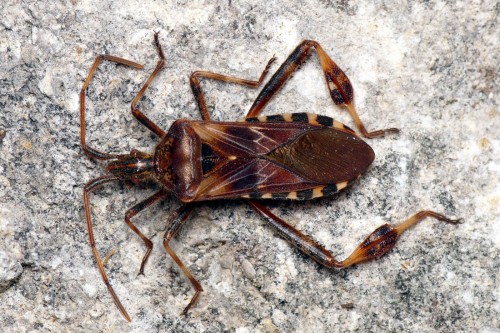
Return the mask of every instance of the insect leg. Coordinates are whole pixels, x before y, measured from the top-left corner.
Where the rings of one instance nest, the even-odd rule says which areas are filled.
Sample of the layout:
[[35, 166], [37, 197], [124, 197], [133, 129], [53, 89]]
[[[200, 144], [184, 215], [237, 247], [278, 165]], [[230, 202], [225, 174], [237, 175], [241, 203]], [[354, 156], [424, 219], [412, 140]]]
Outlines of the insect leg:
[[319, 263], [327, 267], [341, 267], [339, 262], [335, 260], [332, 254], [326, 249], [314, 240], [287, 223], [287, 222], [275, 215], [259, 202], [251, 200], [247, 200], [247, 203], [260, 215], [273, 226], [280, 236]]
[[190, 79], [190, 83], [195, 99], [197, 103], [203, 120], [208, 121], [210, 120], [210, 117], [206, 103], [204, 94], [201, 89], [200, 78], [206, 78], [211, 79], [238, 84], [253, 88], [258, 88], [264, 80], [266, 76], [269, 71], [271, 64], [277, 59], [273, 56], [268, 62], [264, 70], [257, 81], [238, 78], [232, 76], [224, 75], [206, 71], [196, 71], [191, 74]]
[[368, 132], [365, 128], [354, 107], [353, 100], [353, 88], [348, 78], [345, 74], [326, 53], [316, 41], [306, 40], [299, 44], [269, 81], [258, 96], [247, 114], [247, 118], [256, 116], [261, 113], [266, 105], [300, 67], [300, 66], [311, 54], [314, 48], [316, 50], [325, 78], [333, 102], [338, 105], [345, 105], [359, 129], [365, 137], [371, 138], [389, 133], [396, 133], [400, 130], [393, 128]]
[[144, 210], [159, 200], [165, 197], [169, 193], [162, 189], [156, 193], [144, 200], [140, 202], [131, 208], [127, 211], [125, 217], [125, 221], [130, 228], [142, 239], [148, 249], [145, 254], [141, 263], [139, 274], [144, 276], [144, 268], [146, 263], [153, 248], [153, 244], [151, 240], [144, 235], [131, 221], [132, 218], [140, 212]]
[[379, 257], [388, 252], [394, 247], [399, 237], [405, 230], [419, 222], [426, 217], [433, 217], [441, 221], [452, 223], [458, 223], [462, 220], [452, 220], [440, 214], [430, 211], [421, 211], [402, 223], [394, 227], [387, 224], [378, 228], [359, 245], [348, 258], [342, 261], [337, 261], [329, 251], [315, 241], [272, 213], [265, 207], [261, 204], [255, 201], [247, 201], [252, 208], [260, 215], [266, 219], [278, 232], [283, 238], [319, 263], [329, 268], [334, 267], [343, 268], [361, 262], [370, 260]]
[[167, 230], [164, 236], [163, 244], [166, 250], [175, 262], [181, 269], [188, 278], [195, 289], [196, 290], [194, 295], [191, 299], [189, 303], [183, 311], [181, 315], [186, 315], [188, 311], [197, 301], [203, 289], [201, 285], [194, 277], [189, 270], [188, 270], [169, 245], [170, 240], [177, 235], [180, 229], [192, 212], [195, 206], [188, 204], [181, 207], [175, 212], [171, 216], [167, 224]]
[[122, 156], [122, 155], [104, 153], [91, 147], [86, 144], [86, 137], [85, 114], [85, 98], [87, 90], [91, 80], [95, 73], [100, 63], [104, 60], [112, 61], [113, 62], [124, 65], [139, 69], [143, 69], [143, 65], [133, 62], [129, 60], [113, 56], [107, 55], [99, 55], [95, 60], [93, 65], [88, 75], [80, 92], [80, 139], [83, 150], [86, 155], [92, 158], [103, 160], [116, 158]]
[[432, 217], [440, 221], [456, 224], [458, 223], [462, 223], [462, 219], [451, 219], [441, 214], [431, 211], [420, 211], [400, 224], [393, 226], [386, 224], [379, 227], [368, 236], [353, 252], [348, 258], [341, 262], [341, 267], [346, 267], [361, 262], [370, 260], [379, 257], [388, 252], [394, 247], [401, 234], [409, 228], [427, 217]]
[[127, 321], [131, 322], [131, 319], [127, 312], [121, 303], [112, 286], [107, 277], [107, 275], [104, 269], [104, 266], [96, 247], [93, 232], [93, 228], [92, 226], [89, 199], [88, 194], [96, 188], [106, 183], [121, 180], [117, 177], [113, 176], [102, 176], [88, 182], [84, 187], [83, 195], [84, 201], [85, 211], [88, 230], [90, 245], [98, 266], [98, 268], [102, 277], [103, 281], [112, 297], [115, 304], [118, 308]]
[[155, 32], [154, 37], [154, 42], [158, 52], [159, 58], [156, 67], [143, 86], [139, 92], [135, 97], [131, 103], [131, 109], [132, 113], [138, 121], [159, 137], [163, 137], [165, 133], [160, 127], [153, 122], [138, 109], [137, 105], [154, 79], [165, 66], [166, 62], [159, 39], [159, 32]]

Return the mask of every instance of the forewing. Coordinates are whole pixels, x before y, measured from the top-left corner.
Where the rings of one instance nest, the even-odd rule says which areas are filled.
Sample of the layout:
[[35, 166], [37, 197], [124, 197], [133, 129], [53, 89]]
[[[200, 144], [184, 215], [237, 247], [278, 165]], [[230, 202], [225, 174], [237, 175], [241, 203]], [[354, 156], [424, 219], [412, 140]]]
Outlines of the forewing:
[[196, 133], [200, 136], [201, 140], [209, 144], [214, 149], [225, 156], [246, 157], [251, 157], [266, 154], [280, 146], [284, 143], [294, 139], [305, 131], [319, 127], [304, 123], [256, 123], [230, 122], [226, 123], [218, 122], [193, 122], [192, 125]]
[[[251, 125], [243, 123], [194, 122], [192, 126], [203, 143], [210, 146], [217, 159], [210, 159], [211, 165], [205, 168], [202, 179], [197, 187], [195, 200], [200, 201], [221, 198], [256, 197], [262, 198], [281, 197], [288, 192], [293, 199], [293, 192], [308, 190], [334, 184], [346, 184], [357, 177], [368, 168], [374, 158], [373, 150], [352, 132], [323, 126], [317, 126], [305, 123], [256, 123]], [[208, 160], [213, 153], [202, 155]]]
[[297, 191], [311, 188], [317, 185], [271, 161], [263, 158], [256, 158], [254, 159], [238, 159], [228, 162], [210, 174], [202, 180], [198, 189], [197, 201], [207, 200], [221, 198], [235, 198], [256, 193], [264, 194], [269, 193], [281, 193]]

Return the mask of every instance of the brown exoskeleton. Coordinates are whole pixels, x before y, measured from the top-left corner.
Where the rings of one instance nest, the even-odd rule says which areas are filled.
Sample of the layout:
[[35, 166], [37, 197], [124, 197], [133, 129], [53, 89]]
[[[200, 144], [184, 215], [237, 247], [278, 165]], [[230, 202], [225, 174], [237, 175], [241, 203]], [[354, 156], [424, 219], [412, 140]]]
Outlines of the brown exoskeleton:
[[201, 71], [194, 72], [189, 80], [203, 120], [179, 119], [173, 123], [168, 132], [162, 130], [138, 109], [137, 105], [151, 83], [165, 65], [165, 58], [156, 32], [154, 40], [160, 58], [155, 69], [131, 104], [132, 114], [145, 126], [159, 137], [160, 141], [151, 154], [133, 150], [128, 154], [108, 154], [87, 146], [85, 138], [85, 93], [100, 62], [106, 60], [140, 69], [142, 65], [125, 59], [107, 55], [98, 56], [91, 69], [80, 92], [81, 144], [86, 155], [97, 160], [109, 160], [106, 168], [108, 174], [91, 180], [85, 185], [83, 194], [90, 244], [103, 279], [116, 305], [127, 320], [131, 320], [107, 278], [103, 263], [95, 246], [88, 193], [105, 183], [127, 180], [137, 183], [152, 180], [158, 183], [162, 189], [125, 212], [125, 222], [144, 242], [147, 248], [139, 270], [142, 274], [154, 244], [130, 221], [135, 215], [171, 193], [183, 204], [170, 216], [163, 241], [166, 250], [190, 281], [195, 289], [195, 294], [184, 310], [183, 315], [196, 303], [202, 290], [200, 283], [196, 280], [169, 245], [170, 240], [178, 233], [198, 202], [216, 199], [242, 199], [270, 223], [283, 238], [324, 266], [342, 268], [383, 255], [393, 247], [402, 233], [426, 217], [433, 217], [439, 220], [452, 223], [460, 222], [431, 211], [421, 211], [396, 226], [386, 224], [373, 231], [344, 261], [339, 261], [321, 245], [269, 211], [262, 203], [263, 199], [307, 200], [331, 195], [346, 187], [357, 178], [370, 166], [375, 156], [371, 147], [358, 137], [353, 130], [329, 117], [308, 113], [296, 113], [266, 116], [259, 116], [265, 106], [315, 49], [318, 56], [330, 95], [335, 104], [345, 106], [364, 137], [371, 138], [399, 131], [395, 128], [367, 132], [353, 105], [353, 90], [349, 80], [344, 73], [315, 41], [306, 40], [299, 44], [261, 91], [242, 122], [221, 122], [211, 121], [200, 85], [200, 78], [214, 79], [256, 88], [263, 82], [275, 58], [271, 59], [257, 81]]

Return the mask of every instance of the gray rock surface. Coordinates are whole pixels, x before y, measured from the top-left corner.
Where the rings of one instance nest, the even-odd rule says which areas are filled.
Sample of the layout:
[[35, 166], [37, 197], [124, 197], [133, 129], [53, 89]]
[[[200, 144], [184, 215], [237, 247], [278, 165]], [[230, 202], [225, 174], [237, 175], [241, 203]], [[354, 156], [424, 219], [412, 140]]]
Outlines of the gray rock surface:
[[[199, 1], [66, 1], [44, 2], [7, 0], [0, 3], [0, 302], [0, 326], [2, 332], [155, 332], [369, 332], [499, 332], [500, 215], [499, 27], [497, 1], [266, 1], [259, 5], [246, 1], [207, 2]], [[146, 247], [123, 221], [124, 211], [155, 190], [124, 184], [108, 185], [91, 196], [97, 246], [102, 256], [117, 250], [106, 266], [111, 282], [134, 320], [130, 325], [120, 316], [99, 274], [89, 245], [82, 200], [82, 184], [104, 173], [100, 164], [83, 156], [79, 141], [79, 91], [97, 54], [107, 53], [145, 63], [144, 71], [106, 63], [100, 66], [88, 92], [88, 132], [90, 144], [111, 152], [125, 152], [133, 148], [152, 149], [157, 141], [129, 112], [129, 104], [158, 61], [152, 40], [154, 30], [160, 31], [168, 65], [140, 103], [140, 108], [165, 130], [177, 117], [200, 118], [187, 81], [191, 71], [202, 69], [256, 79], [273, 54], [280, 64], [302, 39], [316, 39], [352, 79], [358, 111], [368, 129], [399, 127], [400, 135], [369, 140], [378, 157], [364, 177], [338, 196], [302, 203], [271, 203], [270, 208], [344, 259], [378, 224], [399, 222], [421, 209], [430, 209], [466, 219], [458, 227], [428, 219], [404, 235], [397, 247], [382, 259], [342, 270], [326, 270], [279, 238], [241, 201], [201, 204], [172, 246], [205, 288], [199, 302], [186, 317], [178, 316], [194, 291], [160, 244], [167, 216], [180, 205], [171, 197], [134, 218], [137, 224], [155, 245], [144, 276], [136, 276]], [[266, 114], [308, 111], [332, 116], [354, 128], [348, 113], [331, 105], [317, 59], [313, 55], [266, 110]], [[203, 84], [214, 120], [236, 120], [243, 116], [258, 92], [241, 87], [207, 81]]]

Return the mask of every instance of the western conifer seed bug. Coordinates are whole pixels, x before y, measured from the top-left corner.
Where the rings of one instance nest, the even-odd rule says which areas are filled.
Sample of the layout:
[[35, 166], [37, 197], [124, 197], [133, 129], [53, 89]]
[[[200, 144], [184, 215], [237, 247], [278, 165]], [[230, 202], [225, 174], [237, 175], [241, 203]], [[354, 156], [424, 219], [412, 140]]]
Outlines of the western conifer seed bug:
[[264, 80], [275, 58], [270, 60], [258, 80], [254, 81], [205, 71], [195, 71], [190, 78], [190, 84], [203, 120], [176, 119], [167, 133], [150, 120], [137, 106], [153, 80], [165, 66], [166, 60], [156, 32], [154, 40], [159, 57], [156, 67], [131, 103], [131, 110], [136, 119], [159, 137], [159, 142], [152, 153], [146, 153], [133, 149], [129, 154], [111, 154], [102, 152], [87, 145], [85, 135], [85, 97], [89, 84], [101, 61], [105, 60], [139, 69], [144, 68], [140, 64], [118, 57], [103, 54], [97, 57], [80, 92], [81, 145], [85, 154], [93, 159], [109, 161], [106, 167], [107, 174], [94, 179], [84, 185], [83, 196], [90, 244], [103, 280], [116, 305], [126, 320], [131, 321], [107, 277], [102, 260], [96, 248], [91, 220], [89, 194], [100, 186], [110, 182], [127, 180], [137, 184], [151, 180], [157, 182], [161, 189], [128, 210], [125, 215], [125, 222], [143, 241], [147, 248], [140, 267], [141, 275], [154, 245], [131, 221], [134, 216], [171, 193], [181, 202], [181, 207], [169, 217], [162, 245], [194, 286], [195, 292], [182, 314], [186, 314], [199, 298], [203, 288], [168, 244], [188, 219], [197, 202], [218, 199], [241, 199], [266, 220], [286, 240], [319, 263], [329, 268], [341, 268], [379, 257], [393, 248], [402, 233], [426, 217], [432, 217], [444, 222], [455, 223], [461, 222], [431, 211], [421, 211], [396, 226], [385, 224], [373, 231], [345, 260], [339, 261], [324, 247], [269, 211], [262, 202], [266, 199], [306, 200], [332, 195], [351, 184], [370, 166], [375, 156], [371, 147], [357, 136], [353, 130], [330, 117], [308, 113], [293, 113], [265, 116], [260, 115], [266, 105], [299, 67], [315, 50], [320, 62], [332, 101], [337, 105], [345, 106], [362, 135], [368, 139], [399, 131], [393, 128], [368, 132], [356, 112], [353, 102], [353, 89], [348, 78], [316, 41], [306, 40], [299, 44], [264, 87], [241, 122], [217, 122], [211, 120], [199, 79], [213, 79], [258, 88]]

